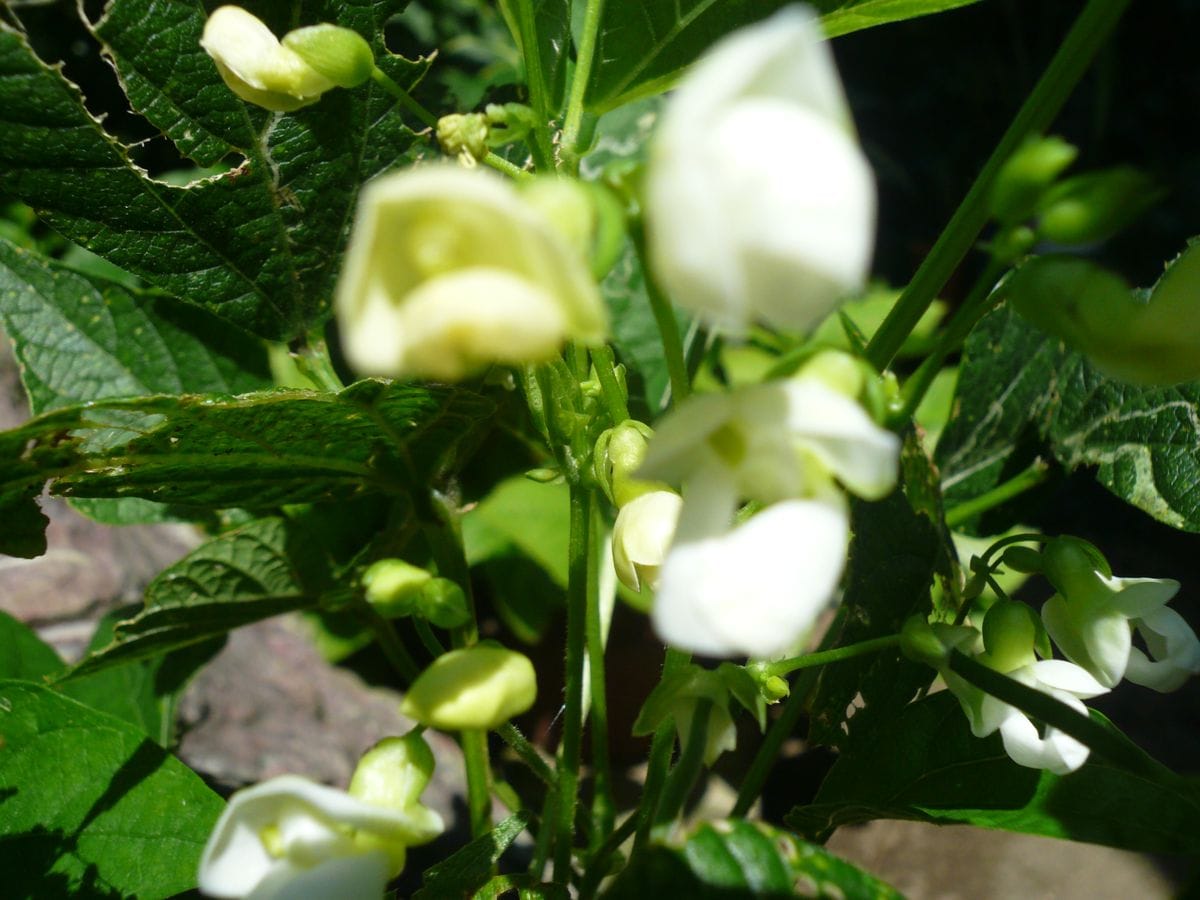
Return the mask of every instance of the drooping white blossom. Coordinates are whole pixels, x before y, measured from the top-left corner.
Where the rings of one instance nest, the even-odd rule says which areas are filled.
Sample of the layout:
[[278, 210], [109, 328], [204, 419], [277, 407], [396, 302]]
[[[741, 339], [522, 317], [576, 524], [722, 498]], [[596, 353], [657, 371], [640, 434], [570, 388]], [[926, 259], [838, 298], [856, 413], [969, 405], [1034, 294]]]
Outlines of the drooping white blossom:
[[832, 55], [813, 13], [796, 6], [726, 37], [695, 63], [669, 101], [653, 141], [647, 170], [645, 206], [651, 257], [655, 273], [673, 301], [735, 335], [757, 320], [788, 329], [807, 330], [828, 314], [842, 297], [862, 286], [869, 264], [874, 233], [875, 195], [872, 173], [858, 143]]

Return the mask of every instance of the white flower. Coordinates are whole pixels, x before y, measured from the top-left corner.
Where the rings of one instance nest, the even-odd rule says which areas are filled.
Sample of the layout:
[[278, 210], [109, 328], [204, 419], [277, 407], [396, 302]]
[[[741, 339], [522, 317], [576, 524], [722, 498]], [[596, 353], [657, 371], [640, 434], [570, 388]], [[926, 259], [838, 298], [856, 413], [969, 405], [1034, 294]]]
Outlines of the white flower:
[[643, 580], [652, 591], [656, 588], [659, 569], [671, 543], [683, 500], [673, 491], [652, 491], [635, 498], [621, 507], [614, 525], [612, 545], [613, 561], [617, 576], [630, 590], [639, 591]]
[[291, 111], [315, 102], [326, 91], [335, 87], [335, 83], [322, 75], [303, 60], [296, 52], [282, 44], [262, 21], [242, 8], [234, 6], [222, 6], [215, 10], [207, 19], [200, 44], [213, 60], [223, 80], [238, 97], [267, 109], [277, 111]]
[[382, 898], [386, 883], [403, 867], [405, 847], [429, 841], [443, 829], [439, 816], [418, 805], [406, 810], [367, 803], [345, 792], [317, 784], [297, 775], [284, 775], [234, 794], [216, 825], [200, 862], [199, 890], [213, 897], [267, 900], [327, 900], [332, 897]]
[[556, 355], [566, 339], [602, 340], [607, 321], [600, 296], [583, 259], [511, 185], [493, 173], [450, 166], [428, 166], [383, 176], [363, 189], [336, 299], [343, 344], [350, 365], [364, 374], [458, 380], [492, 363], [511, 364], [545, 361]]
[[[1174, 690], [1190, 675], [1200, 671], [1200, 642], [1185, 620], [1164, 606], [1179, 591], [1180, 583], [1172, 579], [1122, 578], [1101, 572], [1088, 544], [1064, 536], [1049, 543], [1043, 552], [1046, 576], [1059, 592], [1043, 605], [1042, 616], [1047, 631], [1064, 655], [1090, 672], [1102, 685], [1111, 689], [1124, 677], [1160, 691]], [[1133, 629], [1140, 631], [1154, 660], [1133, 646]]]
[[646, 181], [646, 216], [653, 269], [674, 301], [735, 334], [758, 319], [783, 328], [807, 330], [829, 313], [840, 298], [862, 285], [868, 268], [873, 237], [875, 202], [873, 177], [858, 144], [832, 56], [813, 13], [793, 7], [722, 40], [694, 65], [668, 104], [652, 146]]
[[685, 498], [676, 538], [659, 573], [659, 584], [652, 615], [657, 634], [670, 645], [706, 655], [770, 658], [793, 648], [832, 598], [844, 565], [849, 523], [845, 505], [817, 500], [790, 500], [773, 504], [731, 530], [727, 519], [719, 526], [703, 493], [691, 492]]

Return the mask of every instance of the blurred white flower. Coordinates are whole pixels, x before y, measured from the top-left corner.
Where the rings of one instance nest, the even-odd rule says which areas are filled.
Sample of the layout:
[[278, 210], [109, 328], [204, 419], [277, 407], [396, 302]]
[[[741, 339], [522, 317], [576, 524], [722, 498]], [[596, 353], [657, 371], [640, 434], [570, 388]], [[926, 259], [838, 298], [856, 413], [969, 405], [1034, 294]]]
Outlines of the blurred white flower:
[[556, 355], [566, 339], [594, 341], [604, 338], [607, 315], [582, 255], [557, 233], [549, 220], [526, 202], [512, 185], [493, 173], [447, 165], [422, 167], [384, 176], [364, 187], [337, 291], [336, 303], [343, 344], [350, 365], [363, 374], [450, 380], [465, 378], [492, 363], [515, 364], [545, 361]]
[[228, 5], [219, 7], [207, 19], [200, 44], [213, 60], [222, 78], [230, 89], [241, 99], [273, 111], [291, 111], [315, 102], [323, 93], [337, 85], [303, 60], [295, 51], [283, 45], [260, 19], [240, 7]]
[[257, 900], [325, 900], [332, 897], [382, 898], [387, 882], [403, 867], [405, 847], [430, 840], [442, 830], [441, 818], [418, 804], [404, 810], [369, 803], [343, 792], [294, 775], [284, 775], [234, 793], [215, 827], [200, 861], [199, 889], [208, 896]]
[[[1074, 538], [1060, 537], [1048, 543], [1043, 554], [1046, 575], [1058, 592], [1043, 605], [1042, 616], [1047, 631], [1064, 655], [1090, 672], [1105, 688], [1113, 688], [1123, 677], [1160, 691], [1175, 690], [1192, 674], [1200, 673], [1200, 641], [1184, 619], [1165, 606], [1180, 589], [1180, 583], [1172, 579], [1120, 578], [1102, 571], [1103, 559], [1096, 559], [1094, 548]], [[1134, 629], [1141, 633], [1150, 655], [1133, 646]]]
[[795, 6], [721, 40], [691, 68], [668, 103], [652, 145], [646, 180], [646, 213], [651, 259], [657, 276], [673, 301], [736, 335], [758, 320], [783, 328], [807, 330], [829, 313], [839, 300], [862, 285], [869, 266], [874, 231], [875, 199], [873, 176], [857, 141], [834, 61], [814, 14]]

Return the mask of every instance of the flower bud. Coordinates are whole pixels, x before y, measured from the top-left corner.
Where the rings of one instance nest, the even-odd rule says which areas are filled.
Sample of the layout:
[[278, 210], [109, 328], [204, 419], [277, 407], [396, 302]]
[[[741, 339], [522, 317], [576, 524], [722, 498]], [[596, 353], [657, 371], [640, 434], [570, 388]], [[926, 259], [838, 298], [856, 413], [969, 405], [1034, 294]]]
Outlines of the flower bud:
[[993, 216], [1003, 224], [1019, 222], [1031, 215], [1045, 191], [1074, 161], [1078, 154], [1076, 148], [1060, 138], [1052, 136], [1031, 140], [1014, 152], [1001, 168], [992, 187], [989, 206]]
[[427, 726], [444, 730], [491, 729], [528, 710], [536, 698], [536, 677], [531, 661], [522, 654], [497, 646], [480, 644], [470, 648], [451, 651], [438, 658], [412, 684], [401, 705], [401, 713]]
[[479, 113], [463, 114], [455, 114], [445, 115], [437, 121], [436, 136], [441, 149], [448, 155], [457, 157], [462, 161], [471, 165], [484, 158], [488, 152], [489, 127], [485, 116]]
[[242, 8], [234, 6], [221, 6], [207, 18], [200, 44], [212, 59], [226, 84], [239, 98], [273, 111], [291, 111], [315, 102], [326, 91], [334, 87], [335, 83], [308, 64], [293, 50], [282, 45], [263, 22]]
[[458, 584], [447, 579], [434, 578], [423, 585], [417, 601], [417, 613], [440, 628], [451, 629], [463, 626], [470, 620], [471, 616], [464, 591]]
[[445, 829], [439, 815], [420, 804], [420, 798], [432, 778], [435, 762], [432, 752], [419, 733], [411, 732], [404, 736], [386, 738], [374, 745], [360, 760], [352, 776], [348, 791], [351, 796], [371, 805], [404, 813], [409, 817], [408, 832], [403, 839], [410, 846], [428, 843]]
[[616, 506], [620, 508], [646, 493], [668, 489], [664, 483], [634, 477], [645, 457], [648, 442], [653, 433], [650, 427], [641, 422], [630, 419], [604, 432], [597, 441], [593, 457], [594, 474], [598, 483]]
[[555, 358], [565, 340], [597, 341], [605, 337], [606, 315], [599, 293], [582, 259], [507, 181], [489, 172], [444, 165], [411, 169], [379, 178], [363, 189], [335, 301], [347, 360], [362, 374], [459, 380], [492, 364], [525, 364]]
[[1003, 565], [1017, 572], [1029, 574], [1041, 572], [1043, 567], [1042, 555], [1039, 551], [1029, 547], [1017, 546], [1010, 546], [1004, 550], [1000, 560]]
[[399, 559], [384, 559], [372, 564], [363, 575], [361, 582], [364, 588], [367, 601], [384, 617], [390, 619], [411, 615], [414, 611], [423, 588], [433, 578], [429, 572]]
[[999, 599], [990, 607], [984, 617], [981, 630], [986, 654], [980, 661], [1001, 672], [1007, 672], [1036, 662], [1034, 647], [1039, 643], [1045, 643], [1040, 638], [1042, 631], [1041, 624], [1035, 612], [1024, 604], [1015, 601]]
[[293, 51], [313, 69], [339, 87], [350, 88], [359, 86], [370, 78], [375, 67], [374, 55], [367, 41], [353, 30], [326, 23], [295, 29], [283, 37], [281, 45]]
[[1067, 245], [1089, 244], [1103, 240], [1118, 232], [1144, 212], [1160, 198], [1161, 192], [1150, 177], [1133, 168], [1122, 167], [1078, 176], [1060, 184], [1047, 195], [1041, 207], [1037, 229], [1040, 238]]
[[658, 573], [673, 538], [683, 501], [675, 492], [661, 490], [643, 494], [621, 508], [614, 525], [612, 547], [614, 567], [619, 578], [631, 590], [640, 591], [643, 581], [652, 591], [656, 588]]

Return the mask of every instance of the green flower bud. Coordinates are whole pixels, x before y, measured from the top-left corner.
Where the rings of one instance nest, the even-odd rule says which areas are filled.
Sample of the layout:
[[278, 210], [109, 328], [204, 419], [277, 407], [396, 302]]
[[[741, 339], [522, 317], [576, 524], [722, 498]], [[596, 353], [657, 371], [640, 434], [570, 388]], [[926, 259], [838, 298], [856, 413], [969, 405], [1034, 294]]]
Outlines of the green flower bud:
[[1122, 167], [1078, 176], [1063, 182], [1048, 193], [1040, 207], [1037, 231], [1041, 238], [1068, 245], [1091, 244], [1112, 236], [1142, 214], [1160, 198], [1161, 191], [1150, 177], [1133, 168]]
[[362, 576], [361, 582], [365, 590], [367, 601], [385, 618], [392, 619], [410, 615], [415, 611], [424, 586], [430, 581], [432, 575], [425, 570], [399, 559], [384, 559], [372, 564]]
[[486, 117], [481, 113], [457, 114], [445, 115], [437, 121], [436, 136], [441, 149], [448, 155], [457, 157], [472, 164], [484, 158], [488, 152], [489, 129]]
[[486, 730], [496, 727], [530, 708], [536, 698], [536, 677], [531, 661], [522, 654], [497, 646], [480, 644], [470, 648], [451, 651], [438, 658], [414, 681], [401, 706], [401, 713], [427, 726], [447, 730]]
[[1001, 563], [1007, 567], [1018, 572], [1030, 574], [1041, 572], [1043, 564], [1041, 552], [1029, 547], [1011, 546], [1005, 549], [1001, 557]]
[[417, 613], [424, 618], [441, 628], [450, 629], [463, 626], [469, 621], [471, 616], [464, 592], [460, 586], [454, 582], [443, 578], [435, 578], [423, 584], [417, 603]]
[[1072, 536], [1059, 536], [1048, 543], [1042, 553], [1044, 574], [1058, 592], [1065, 596], [1086, 596], [1094, 591], [1098, 576], [1111, 577], [1112, 571], [1103, 554], [1091, 543]]
[[1057, 137], [1045, 137], [1029, 141], [1016, 151], [1001, 168], [992, 187], [989, 205], [993, 217], [1005, 224], [1023, 221], [1032, 214], [1044, 192], [1066, 168], [1073, 163], [1078, 153], [1075, 147]]
[[310, 67], [336, 85], [345, 88], [357, 87], [369, 79], [375, 67], [374, 55], [367, 41], [355, 31], [327, 23], [292, 30], [280, 42], [294, 52]]
[[654, 435], [652, 429], [644, 423], [630, 419], [604, 432], [597, 441], [593, 455], [593, 468], [596, 479], [615, 506], [621, 508], [638, 497], [651, 492], [669, 490], [665, 484], [633, 477], [644, 461], [649, 439]]
[[777, 675], [770, 675], [760, 682], [760, 692], [764, 700], [769, 703], [776, 703], [790, 695], [790, 685], [785, 679]]
[[1035, 662], [1034, 647], [1039, 641], [1040, 621], [1034, 611], [1025, 604], [1014, 601], [1001, 599], [996, 601], [989, 609], [983, 619], [982, 632], [986, 656], [980, 661], [1001, 672], [1008, 672]]

